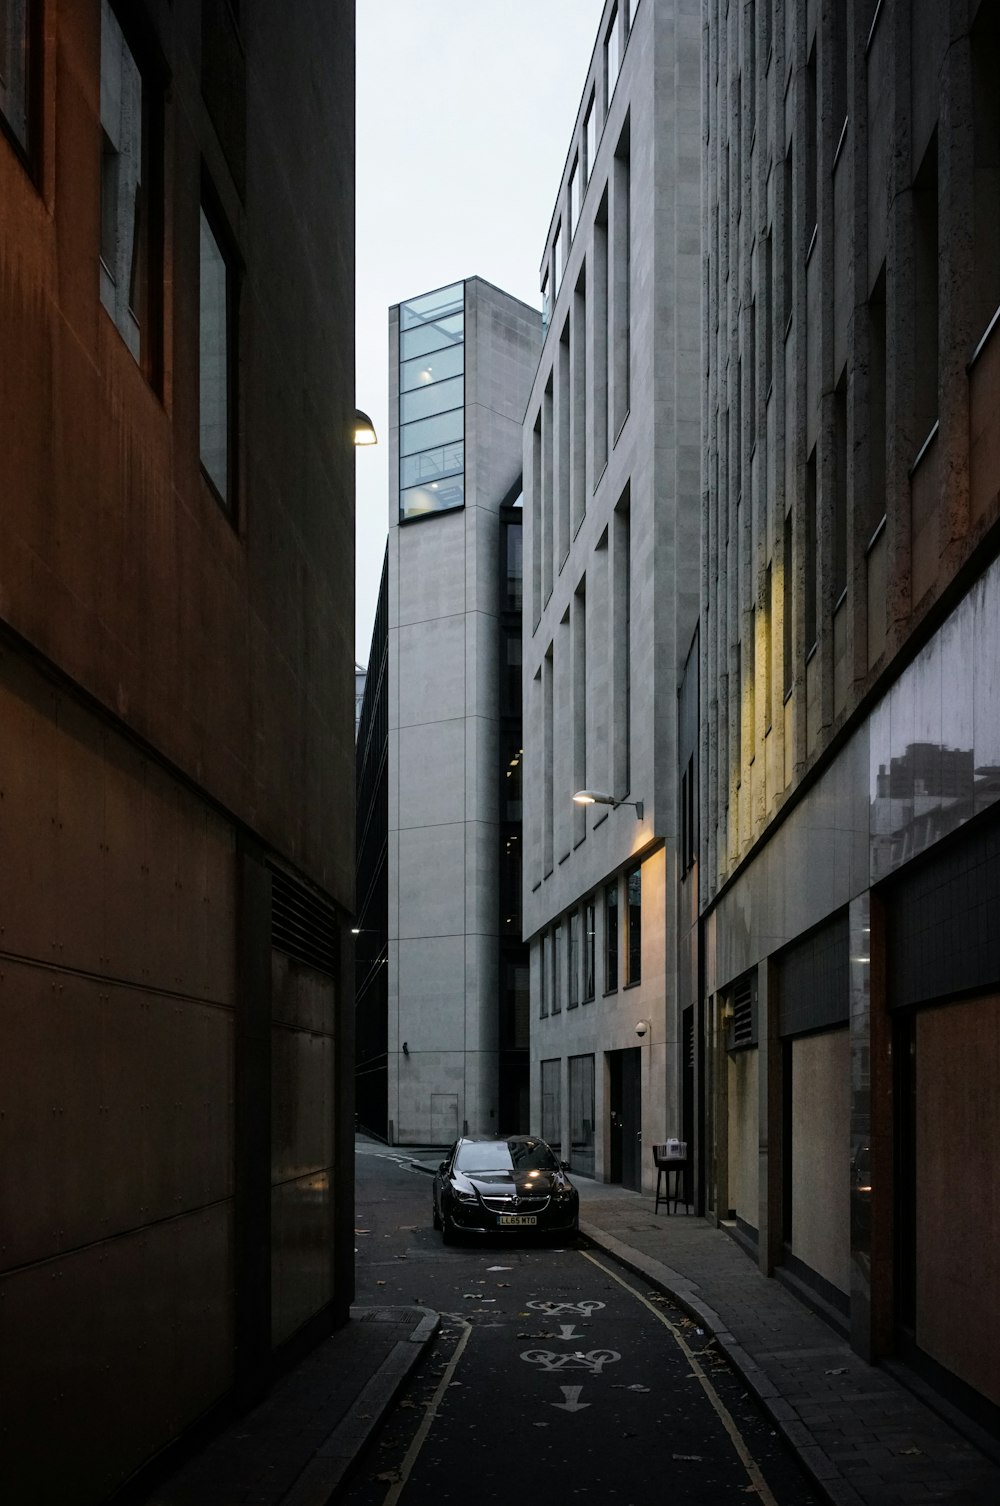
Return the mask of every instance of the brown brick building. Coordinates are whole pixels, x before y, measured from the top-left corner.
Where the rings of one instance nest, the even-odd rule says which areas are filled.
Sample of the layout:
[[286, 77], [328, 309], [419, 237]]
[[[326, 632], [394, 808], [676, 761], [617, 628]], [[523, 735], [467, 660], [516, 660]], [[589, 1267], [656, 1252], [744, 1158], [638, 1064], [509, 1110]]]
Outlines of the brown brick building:
[[0, 1295], [0, 1404], [10, 1456], [10, 1499], [70, 1503], [99, 1500], [227, 1397], [252, 1395], [284, 1353], [347, 1312], [352, 1279], [350, 948], [341, 943], [353, 904], [353, 818], [354, 6], [348, 2], [0, 0]]

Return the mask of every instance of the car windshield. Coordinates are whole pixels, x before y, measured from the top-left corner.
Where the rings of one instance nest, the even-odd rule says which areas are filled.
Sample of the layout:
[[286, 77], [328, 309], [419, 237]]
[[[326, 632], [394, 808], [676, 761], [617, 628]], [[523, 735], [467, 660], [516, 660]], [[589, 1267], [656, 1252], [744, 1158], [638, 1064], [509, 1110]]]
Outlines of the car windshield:
[[512, 1139], [488, 1142], [464, 1144], [459, 1150], [455, 1163], [456, 1169], [466, 1172], [525, 1170], [553, 1171], [558, 1169], [558, 1161], [545, 1141]]

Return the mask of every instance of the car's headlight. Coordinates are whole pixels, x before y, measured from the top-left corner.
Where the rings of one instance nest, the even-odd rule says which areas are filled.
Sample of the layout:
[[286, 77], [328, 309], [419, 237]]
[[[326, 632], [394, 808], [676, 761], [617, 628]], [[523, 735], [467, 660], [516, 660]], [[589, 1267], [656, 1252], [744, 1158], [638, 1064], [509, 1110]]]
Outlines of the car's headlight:
[[559, 1201], [563, 1202], [568, 1201], [575, 1196], [575, 1189], [564, 1185], [556, 1188], [554, 1196]]
[[456, 1198], [459, 1202], [475, 1204], [478, 1200], [476, 1192], [472, 1188], [466, 1189], [454, 1186], [453, 1191]]

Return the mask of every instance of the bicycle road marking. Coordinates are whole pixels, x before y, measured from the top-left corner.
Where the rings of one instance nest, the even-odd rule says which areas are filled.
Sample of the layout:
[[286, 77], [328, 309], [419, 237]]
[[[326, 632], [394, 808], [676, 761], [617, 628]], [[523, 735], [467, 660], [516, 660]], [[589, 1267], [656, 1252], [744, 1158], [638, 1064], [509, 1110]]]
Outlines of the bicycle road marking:
[[648, 1309], [671, 1333], [686, 1358], [726, 1431], [741, 1462], [746, 1470], [763, 1506], [779, 1506], [760, 1469], [750, 1452], [735, 1421], [680, 1331], [673, 1322], [641, 1293], [615, 1272], [586, 1251], [580, 1251], [581, 1256], [615, 1281]]

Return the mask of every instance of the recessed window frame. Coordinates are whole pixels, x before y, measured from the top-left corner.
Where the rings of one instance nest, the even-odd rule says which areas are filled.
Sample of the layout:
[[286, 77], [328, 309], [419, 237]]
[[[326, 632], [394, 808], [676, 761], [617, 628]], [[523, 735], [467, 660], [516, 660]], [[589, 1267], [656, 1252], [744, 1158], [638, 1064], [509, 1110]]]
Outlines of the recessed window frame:
[[[238, 463], [239, 407], [240, 395], [238, 373], [239, 288], [242, 266], [216, 196], [207, 177], [203, 177], [199, 225], [199, 459], [202, 476], [219, 505], [235, 525], [238, 515], [239, 468]], [[200, 283], [201, 255], [201, 236], [203, 227], [208, 229], [226, 271], [226, 349], [224, 361], [226, 380], [226, 483], [224, 492], [206, 464], [202, 446], [201, 431], [204, 366], [201, 346], [202, 310]]]
[[23, 137], [15, 122], [0, 103], [0, 137], [6, 139], [32, 179], [36, 179], [40, 158], [42, 58], [43, 41], [41, 0], [25, 0], [24, 53], [24, 66], [20, 81], [25, 98]]
[[164, 159], [165, 133], [164, 121], [165, 67], [155, 41], [131, 9], [109, 0], [102, 0], [101, 49], [105, 46], [104, 16], [105, 10], [119, 31], [140, 80], [140, 171], [135, 239], [130, 274], [138, 277], [138, 296], [133, 298], [131, 288], [124, 307], [118, 297], [117, 269], [109, 263], [104, 242], [111, 163], [103, 113], [98, 123], [102, 139], [100, 197], [101, 243], [97, 251], [101, 306], [114, 324], [153, 390], [162, 396], [164, 299], [163, 294], [163, 261], [165, 176]]
[[625, 920], [626, 942], [625, 948], [626, 988], [634, 987], [642, 981], [642, 870], [640, 864], [636, 864], [625, 872]]

